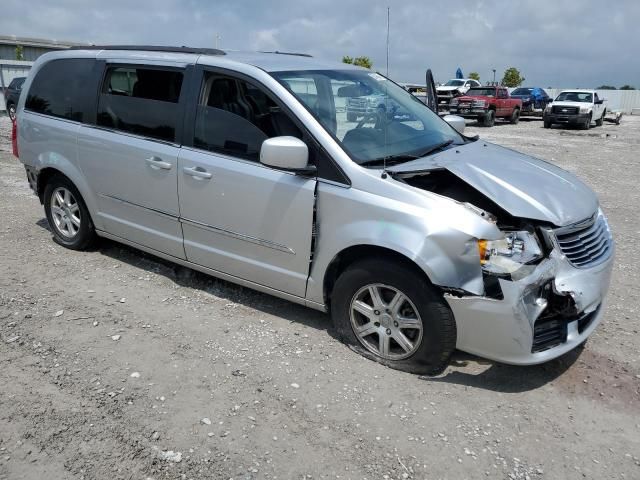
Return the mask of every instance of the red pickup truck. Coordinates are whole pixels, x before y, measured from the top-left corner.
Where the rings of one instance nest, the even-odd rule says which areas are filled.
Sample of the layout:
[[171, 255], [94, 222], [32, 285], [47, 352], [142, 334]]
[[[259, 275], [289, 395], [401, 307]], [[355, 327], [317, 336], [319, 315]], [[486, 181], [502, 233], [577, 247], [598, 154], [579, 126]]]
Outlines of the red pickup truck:
[[468, 90], [465, 95], [452, 99], [450, 103], [450, 113], [454, 115], [458, 115], [466, 118], [475, 119], [481, 124], [487, 127], [493, 126], [496, 118], [502, 118], [507, 120], [514, 124], [518, 123], [523, 102], [519, 99], [511, 98], [506, 87], [496, 86], [485, 86], [483, 87], [475, 87]]

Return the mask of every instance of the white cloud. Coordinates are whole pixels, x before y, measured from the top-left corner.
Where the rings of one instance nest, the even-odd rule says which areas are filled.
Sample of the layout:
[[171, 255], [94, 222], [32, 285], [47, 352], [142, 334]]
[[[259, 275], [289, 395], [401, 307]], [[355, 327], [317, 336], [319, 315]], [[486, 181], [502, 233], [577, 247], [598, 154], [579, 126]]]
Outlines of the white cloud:
[[615, 1], [615, 10], [602, 8], [602, 1], [560, 2], [556, 0], [485, 1], [405, 0], [398, 2], [371, 0], [272, 0], [268, 2], [243, 0], [136, 0], [112, 0], [108, 3], [98, 0], [31, 0], [27, 9], [21, 0], [3, 0], [0, 33], [103, 43], [130, 43], [214, 46], [216, 35], [220, 35], [222, 48], [303, 51], [325, 59], [339, 60], [344, 55], [372, 57], [375, 67], [384, 71], [387, 5], [391, 5], [390, 75], [398, 81], [422, 81], [426, 68], [430, 67], [440, 81], [450, 78], [459, 65], [465, 73], [478, 70], [483, 80], [491, 80], [493, 67], [497, 69], [499, 78], [506, 67], [518, 67], [531, 85], [594, 86], [604, 83], [619, 85], [630, 83], [640, 87], [640, 62], [636, 61], [634, 33], [640, 21], [640, 3], [636, 0]]

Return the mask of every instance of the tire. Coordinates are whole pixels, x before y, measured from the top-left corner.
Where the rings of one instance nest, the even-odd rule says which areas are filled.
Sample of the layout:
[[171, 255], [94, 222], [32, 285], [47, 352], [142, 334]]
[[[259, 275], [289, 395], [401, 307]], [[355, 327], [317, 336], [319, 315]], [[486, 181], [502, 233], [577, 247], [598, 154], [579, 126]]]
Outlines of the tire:
[[[342, 273], [335, 284], [331, 301], [332, 318], [339, 338], [353, 349], [365, 357], [392, 368], [416, 374], [437, 375], [445, 371], [456, 344], [456, 327], [453, 314], [441, 296], [424, 276], [410, 268], [396, 262], [372, 259], [353, 264]], [[391, 305], [399, 293], [403, 297], [395, 308]], [[369, 325], [359, 336], [355, 329]], [[373, 289], [380, 301], [374, 301]], [[353, 305], [360, 305], [356, 311]]]
[[9, 117], [11, 121], [15, 121], [16, 117], [16, 108], [15, 104], [11, 103], [10, 102], [7, 106], [7, 110]]
[[588, 118], [582, 126], [583, 131], [584, 130], [588, 130], [591, 128], [592, 114], [590, 114]]
[[520, 117], [520, 110], [516, 108], [512, 113], [511, 117], [510, 118], [510, 123], [516, 125], [514, 124], [518, 124]]
[[489, 110], [485, 115], [484, 117], [483, 126], [487, 127], [491, 127], [494, 126], [495, 122], [495, 111], [493, 110]]
[[347, 113], [347, 121], [352, 122], [358, 121], [357, 120], [357, 115], [353, 113]]
[[85, 203], [75, 185], [66, 177], [59, 175], [55, 175], [48, 182], [44, 191], [44, 206], [47, 219], [56, 242], [65, 247], [74, 250], [85, 250], [95, 243], [96, 237], [95, 230], [89, 213]]
[[603, 125], [606, 112], [607, 111], [603, 111], [603, 112], [602, 116], [598, 119], [596, 121], [596, 126], [599, 127]]
[[552, 124], [550, 120], [545, 119], [544, 118], [543, 123], [544, 128], [548, 129], [551, 128]]

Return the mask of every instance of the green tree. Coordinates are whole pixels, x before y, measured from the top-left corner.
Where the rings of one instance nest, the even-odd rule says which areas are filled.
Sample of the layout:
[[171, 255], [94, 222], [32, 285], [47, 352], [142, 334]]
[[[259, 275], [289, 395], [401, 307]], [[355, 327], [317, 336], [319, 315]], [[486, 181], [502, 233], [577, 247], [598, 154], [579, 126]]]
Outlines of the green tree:
[[360, 66], [366, 68], [371, 69], [373, 65], [372, 62], [369, 57], [365, 56], [359, 56], [361, 57], [356, 57], [353, 62], [354, 65]]
[[602, 85], [596, 88], [599, 90], [616, 90], [616, 88], [615, 86], [607, 85]]
[[625, 85], [620, 87], [620, 90], [636, 90], [636, 88], [630, 85]]
[[23, 48], [21, 45], [17, 45], [15, 48], [15, 60], [23, 61], [24, 59], [24, 55]]
[[477, 80], [475, 81], [480, 81], [480, 77], [479, 73], [475, 72], [471, 72], [470, 74], [469, 72], [469, 78], [472, 79]]
[[343, 56], [342, 62], [347, 64], [351, 64], [371, 69], [373, 65], [371, 59], [366, 56], [361, 56], [353, 58], [349, 56]]
[[511, 68], [506, 69], [501, 83], [505, 86], [511, 88], [520, 86], [525, 80], [521, 75], [518, 69], [514, 67], [509, 67]]

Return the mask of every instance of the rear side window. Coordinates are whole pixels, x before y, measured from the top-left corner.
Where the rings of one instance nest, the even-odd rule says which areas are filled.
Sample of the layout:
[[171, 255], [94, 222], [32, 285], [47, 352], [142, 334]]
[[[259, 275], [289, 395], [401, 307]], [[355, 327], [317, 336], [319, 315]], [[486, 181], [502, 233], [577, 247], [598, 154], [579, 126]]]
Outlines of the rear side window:
[[151, 68], [147, 66], [121, 66], [107, 68], [99, 99], [97, 121], [98, 125], [151, 138], [172, 142], [176, 141], [176, 127], [181, 120], [179, 116], [179, 103], [183, 80], [183, 71], [178, 69]]
[[20, 90], [25, 80], [25, 77], [17, 77], [19, 78], [14, 78], [9, 85], [8, 89]]
[[81, 122], [87, 120], [88, 112], [96, 91], [92, 87], [92, 72], [95, 61], [91, 59], [60, 59], [48, 62], [38, 71], [30, 87], [25, 106], [26, 110], [38, 113]]

